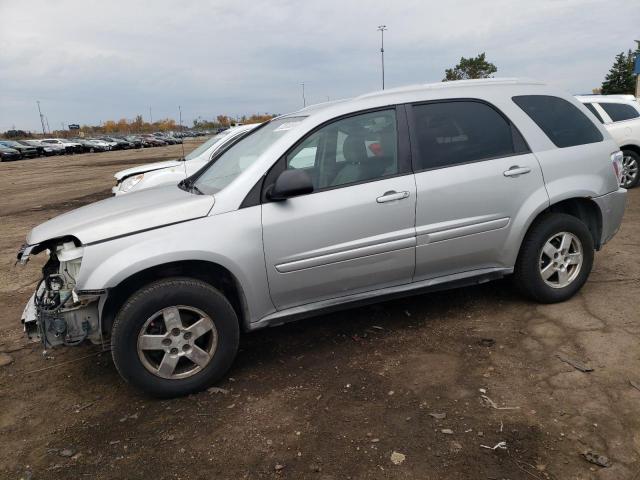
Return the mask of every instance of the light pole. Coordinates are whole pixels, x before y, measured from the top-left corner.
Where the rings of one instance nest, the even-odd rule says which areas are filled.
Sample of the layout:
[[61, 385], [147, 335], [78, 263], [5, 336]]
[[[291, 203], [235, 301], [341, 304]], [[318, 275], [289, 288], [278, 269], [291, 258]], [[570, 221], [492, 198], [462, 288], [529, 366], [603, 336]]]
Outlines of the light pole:
[[382, 90], [384, 90], [385, 86], [385, 82], [384, 61], [384, 31], [388, 29], [387, 28], [386, 25], [379, 25], [377, 29], [377, 30], [381, 32], [381, 50], [380, 48], [381, 55], [382, 77]]
[[153, 124], [152, 115], [152, 108], [153, 107], [149, 106], [150, 122], [150, 124]]
[[636, 76], [636, 80], [635, 97], [640, 99], [640, 40], [635, 40], [638, 46], [635, 56], [634, 69], [634, 73]]
[[38, 100], [37, 99], [37, 104], [42, 127], [43, 135], [47, 135], [46, 134], [45, 130], [44, 117], [41, 111], [40, 105], [40, 101]]
[[301, 82], [302, 91], [303, 107], [303, 108], [306, 107], [305, 87], [305, 82]]

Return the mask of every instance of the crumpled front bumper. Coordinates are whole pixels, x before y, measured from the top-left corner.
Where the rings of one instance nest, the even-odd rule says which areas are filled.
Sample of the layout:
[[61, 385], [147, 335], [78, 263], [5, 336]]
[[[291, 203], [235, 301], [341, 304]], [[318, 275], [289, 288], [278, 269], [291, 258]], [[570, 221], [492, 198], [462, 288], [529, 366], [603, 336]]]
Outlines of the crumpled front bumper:
[[74, 296], [71, 306], [54, 311], [45, 311], [38, 307], [35, 297], [40, 294], [44, 286], [40, 284], [39, 289], [30, 296], [21, 316], [21, 320], [27, 338], [32, 341], [42, 343], [45, 348], [63, 345], [70, 346], [77, 345], [89, 339], [94, 345], [103, 343], [99, 313], [100, 297], [96, 295]]

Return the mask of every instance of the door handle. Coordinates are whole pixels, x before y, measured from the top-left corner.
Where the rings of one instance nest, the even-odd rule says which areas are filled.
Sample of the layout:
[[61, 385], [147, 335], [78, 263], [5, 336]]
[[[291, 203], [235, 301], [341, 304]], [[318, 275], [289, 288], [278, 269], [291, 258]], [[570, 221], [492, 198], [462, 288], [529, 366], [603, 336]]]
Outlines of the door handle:
[[502, 173], [506, 177], [516, 177], [520, 175], [526, 174], [531, 172], [531, 168], [527, 167], [513, 166], [507, 170]]
[[381, 196], [376, 199], [377, 203], [385, 203], [389, 202], [403, 199], [409, 197], [409, 192], [407, 191], [395, 192], [397, 191], [388, 191]]

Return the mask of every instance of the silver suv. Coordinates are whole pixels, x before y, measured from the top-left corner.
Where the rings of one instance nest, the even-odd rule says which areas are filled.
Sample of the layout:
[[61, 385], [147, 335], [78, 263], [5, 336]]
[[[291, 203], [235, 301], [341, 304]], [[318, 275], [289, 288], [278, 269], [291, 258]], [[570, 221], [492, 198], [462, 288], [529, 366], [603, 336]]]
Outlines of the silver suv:
[[595, 252], [618, 231], [624, 211], [626, 190], [618, 188], [622, 154], [603, 126], [576, 99], [541, 83], [510, 78], [433, 84], [394, 89], [307, 108], [266, 122], [213, 159], [208, 165], [178, 185], [163, 186], [105, 200], [61, 215], [33, 229], [18, 256], [23, 264], [32, 255], [47, 249], [49, 257], [41, 280], [22, 317], [27, 334], [47, 346], [79, 344], [87, 339], [110, 347], [116, 367], [128, 382], [155, 396], [175, 396], [197, 391], [220, 379], [230, 367], [237, 352], [240, 333], [336, 309], [425, 291], [480, 283], [512, 274], [518, 288], [537, 302], [560, 302], [573, 296], [588, 279]]

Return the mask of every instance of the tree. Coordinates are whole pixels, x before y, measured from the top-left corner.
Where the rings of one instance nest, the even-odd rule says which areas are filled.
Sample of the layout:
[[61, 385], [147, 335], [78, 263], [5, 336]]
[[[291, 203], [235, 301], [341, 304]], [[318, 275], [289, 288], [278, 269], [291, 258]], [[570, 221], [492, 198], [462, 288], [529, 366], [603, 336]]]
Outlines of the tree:
[[493, 74], [497, 72], [497, 67], [492, 63], [486, 61], [485, 53], [483, 52], [476, 57], [470, 58], [461, 57], [460, 62], [453, 68], [445, 70], [445, 76], [444, 81], [471, 79], [490, 78]]
[[616, 55], [615, 61], [609, 72], [606, 76], [601, 89], [602, 94], [634, 94], [635, 90], [635, 78], [633, 71], [635, 55], [640, 52], [640, 48], [634, 52], [630, 49], [626, 54], [622, 52]]

